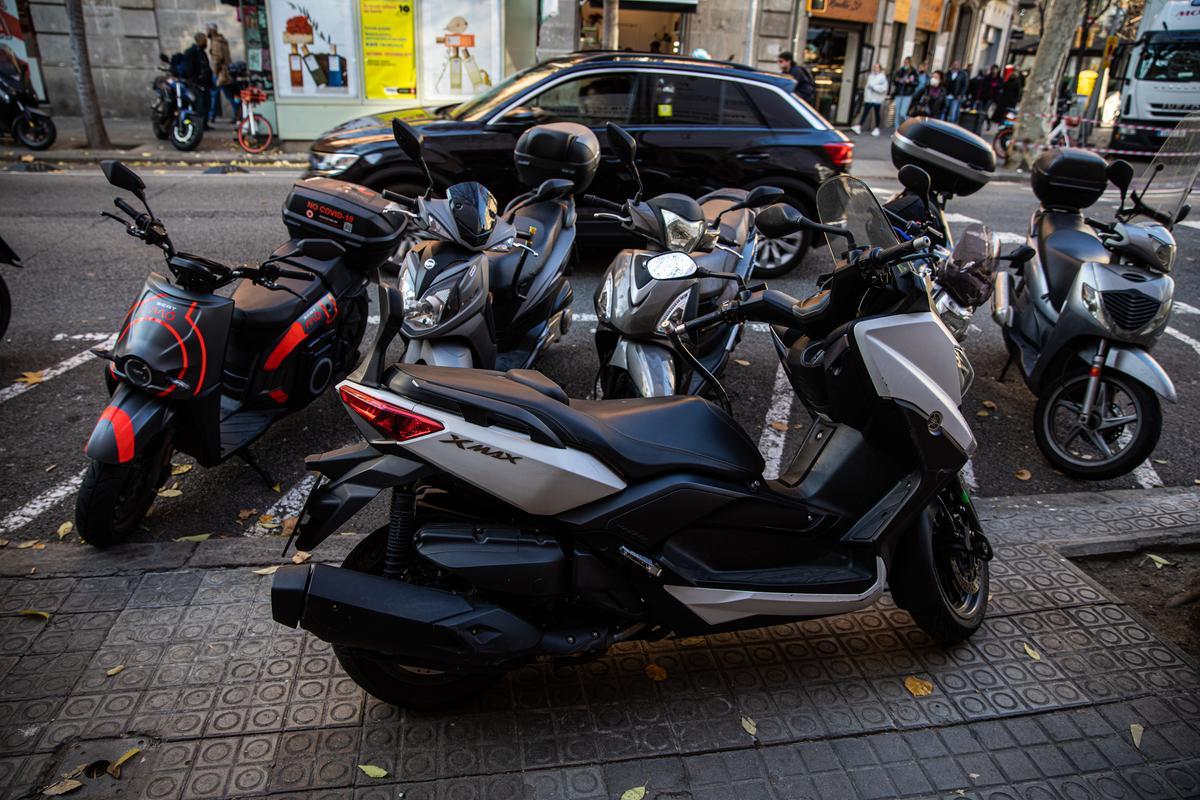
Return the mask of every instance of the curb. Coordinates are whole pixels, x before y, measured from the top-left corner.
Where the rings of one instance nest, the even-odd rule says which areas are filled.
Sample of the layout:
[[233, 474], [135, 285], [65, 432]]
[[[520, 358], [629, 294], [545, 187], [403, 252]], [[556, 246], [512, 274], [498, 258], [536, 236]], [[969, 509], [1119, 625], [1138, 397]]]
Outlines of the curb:
[[37, 153], [9, 151], [0, 151], [0, 166], [28, 162], [28, 156], [33, 155], [36, 161], [58, 165], [99, 164], [102, 160], [117, 159], [133, 166], [219, 166], [228, 165], [261, 168], [308, 168], [308, 159], [299, 153], [281, 153], [271, 157], [254, 156], [250, 154], [229, 152], [201, 153], [182, 153], [167, 155], [155, 153], [150, 156], [142, 156], [140, 151], [134, 148], [130, 150], [121, 150], [90, 152], [69, 151]]

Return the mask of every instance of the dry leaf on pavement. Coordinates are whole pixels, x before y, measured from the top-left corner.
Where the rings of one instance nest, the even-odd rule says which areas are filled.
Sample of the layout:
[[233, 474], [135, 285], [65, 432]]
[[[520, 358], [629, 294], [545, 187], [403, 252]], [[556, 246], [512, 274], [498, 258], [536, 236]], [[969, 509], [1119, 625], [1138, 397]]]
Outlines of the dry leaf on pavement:
[[277, 565], [270, 566], [253, 570], [254, 573], [260, 575], [272, 575], [278, 570], [279, 566]]
[[981, 404], [985, 408], [991, 411], [997, 410], [997, 405], [994, 401], [990, 400], [983, 400]]
[[750, 362], [747, 360], [739, 358], [733, 360], [735, 363], [741, 366], [750, 366]]
[[113, 677], [125, 670], [125, 664], [119, 664], [107, 670], [105, 674], [109, 677]]
[[18, 549], [29, 549], [40, 543], [36, 540], [29, 540], [23, 542], [18, 545]]
[[29, 385], [40, 384], [43, 380], [43, 375], [42, 371], [27, 371], [22, 373], [16, 380], [17, 383], [23, 383]]
[[206, 533], [198, 534], [180, 537], [175, 538], [173, 541], [178, 542], [201, 542], [210, 538], [212, 534]]
[[283, 521], [280, 536], [289, 537], [291, 536], [298, 522], [298, 516], [288, 516]]
[[777, 421], [770, 422], [770, 427], [775, 430], [781, 432], [786, 432], [789, 427], [788, 423], [785, 421]]
[[904, 687], [915, 697], [925, 697], [933, 693], [934, 686], [931, 682], [918, 677], [913, 674], [904, 678]]
[[277, 493], [281, 493], [281, 486], [278, 482], [271, 488]]
[[977, 411], [976, 416], [981, 418], [985, 418], [990, 416], [990, 412], [986, 410], [980, 409], [982, 410]]
[[83, 786], [82, 782], [76, 779], [64, 779], [42, 790], [41, 794], [48, 797], [64, 795], [77, 789]]
[[61, 524], [57, 530], [57, 535], [60, 540], [71, 533], [73, 529], [73, 523], [68, 521]]
[[256, 514], [256, 509], [241, 509], [238, 513], [237, 518], [239, 522], [244, 522], [252, 516]]
[[54, 470], [57, 466], [57, 464], [51, 464], [45, 468], [45, 472], [49, 473], [50, 472]]
[[6, 547], [10, 542], [10, 540], [6, 539], [0, 539], [0, 547]]
[[311, 553], [306, 551], [297, 551], [292, 558], [292, 562], [295, 564], [303, 564], [311, 558]]
[[746, 732], [752, 737], [757, 737], [757, 726], [754, 720], [745, 716], [741, 716], [741, 725]]
[[258, 524], [263, 527], [268, 528], [272, 528], [279, 527], [280, 523], [276, 521], [273, 515], [269, 514], [264, 514], [258, 517]]
[[622, 793], [620, 800], [642, 800], [646, 797], [647, 789], [644, 785], [637, 787], [631, 788]]
[[182, 475], [187, 473], [193, 469], [193, 465], [189, 464], [178, 464], [176, 465], [172, 465], [171, 476], [177, 476]]
[[160, 497], [169, 498], [181, 496], [184, 493], [180, 490], [175, 488], [166, 488], [158, 490], [157, 495]]
[[360, 764], [358, 767], [367, 777], [378, 779], [386, 777], [388, 774], [387, 770], [374, 765], [364, 765]]
[[1032, 478], [1032, 474], [1030, 470], [1026, 469], [1020, 469], [1014, 472], [1014, 477], [1021, 481], [1027, 481]]
[[659, 665], [652, 663], [646, 665], [645, 670], [644, 670], [647, 677], [654, 681], [659, 682], [667, 680], [668, 675], [667, 671]]
[[114, 762], [107, 767], [105, 771], [114, 778], [119, 779], [121, 768], [126, 762], [141, 752], [141, 748], [135, 747], [128, 750]]
[[21, 616], [34, 617], [40, 618], [44, 621], [49, 621], [51, 618], [51, 613], [45, 611], [30, 609], [22, 609], [17, 611], [17, 614]]
[[1024, 649], [1025, 653], [1032, 659], [1036, 661], [1040, 661], [1041, 657], [1040, 653], [1030, 645], [1028, 643], [1024, 643]]
[[1147, 552], [1146, 557], [1155, 565], [1156, 569], [1160, 569], [1164, 566], [1174, 566], [1175, 562], [1170, 561], [1163, 557]]
[[1138, 723], [1132, 723], [1130, 726], [1130, 730], [1133, 743], [1136, 748], [1140, 749], [1144, 727]]

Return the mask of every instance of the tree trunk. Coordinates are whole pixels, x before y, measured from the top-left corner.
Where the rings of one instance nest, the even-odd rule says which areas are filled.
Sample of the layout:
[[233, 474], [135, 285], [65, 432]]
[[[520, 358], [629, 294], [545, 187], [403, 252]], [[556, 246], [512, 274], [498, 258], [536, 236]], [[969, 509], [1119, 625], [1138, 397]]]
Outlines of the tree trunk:
[[73, 69], [83, 123], [89, 147], [94, 148], [107, 148], [111, 146], [102, 118], [91, 69], [86, 37], [82, 0], [66, 0], [66, 9], [72, 53]]
[[1045, 142], [1053, 121], [1049, 116], [1054, 113], [1059, 80], [1075, 34], [1078, 21], [1078, 0], [1048, 0], [1045, 20], [1032, 67], [1019, 104], [1018, 117], [1008, 153], [1008, 163], [1018, 156], [1023, 167], [1029, 168], [1040, 152], [1035, 146]]
[[606, 50], [617, 50], [619, 46], [619, 9], [618, 0], [604, 0], [603, 7], [603, 25], [602, 48]]

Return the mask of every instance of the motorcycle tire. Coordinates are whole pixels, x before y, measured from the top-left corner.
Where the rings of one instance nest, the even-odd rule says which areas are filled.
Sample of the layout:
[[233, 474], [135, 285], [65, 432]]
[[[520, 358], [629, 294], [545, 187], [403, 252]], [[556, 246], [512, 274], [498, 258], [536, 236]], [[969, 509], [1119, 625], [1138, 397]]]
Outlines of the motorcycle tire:
[[9, 291], [5, 282], [0, 277], [0, 339], [2, 339], [6, 332], [11, 318], [11, 297]]
[[[335, 644], [331, 646], [341, 666], [356, 684], [379, 700], [400, 707], [415, 709], [436, 709], [457, 704], [488, 689], [503, 676], [498, 673], [450, 673], [405, 666], [386, 656], [355, 648]], [[353, 549], [342, 564], [342, 568], [374, 575], [382, 575], [387, 539], [387, 526], [383, 526], [370, 534]]]
[[50, 148], [56, 140], [57, 134], [57, 129], [52, 119], [45, 117], [24, 115], [14, 120], [11, 131], [14, 137], [24, 146], [33, 151], [41, 151]]
[[936, 498], [922, 514], [911, 531], [898, 543], [889, 578], [889, 588], [897, 605], [908, 612], [921, 630], [937, 641], [946, 644], [959, 643], [969, 638], [981, 625], [987, 609], [990, 580], [987, 560], [978, 559], [978, 581], [968, 592], [954, 585], [946, 538], [955, 532], [940, 516], [940, 499]]
[[178, 151], [191, 151], [196, 149], [202, 140], [204, 128], [203, 123], [192, 117], [181, 120], [177, 118], [171, 126], [169, 136], [171, 143]]
[[151, 120], [153, 133], [158, 140], [165, 140], [169, 138], [172, 126], [170, 119], [163, 120], [153, 116]]
[[104, 548], [123, 541], [137, 529], [154, 501], [158, 490], [165, 482], [171, 471], [171, 457], [174, 451], [173, 432], [167, 431], [160, 435], [143, 454], [126, 463], [116, 464], [94, 461], [90, 463], [77, 496], [75, 515], [76, 528], [82, 540], [98, 548]]
[[[1162, 413], [1160, 399], [1150, 388], [1139, 382], [1121, 374], [1105, 373], [1101, 379], [1117, 386], [1133, 401], [1137, 409], [1137, 428], [1132, 439], [1114, 458], [1091, 465], [1072, 459], [1062, 448], [1071, 443], [1051, 442], [1054, 405], [1068, 392], [1087, 384], [1089, 369], [1081, 367], [1067, 371], [1057, 382], [1049, 384], [1042, 390], [1035, 407], [1033, 424], [1035, 439], [1044, 456], [1056, 469], [1073, 478], [1084, 480], [1106, 480], [1128, 474], [1149, 458], [1157, 445], [1162, 430]], [[1125, 429], [1123, 425], [1121, 430], [1108, 432], [1105, 437], [1111, 445]]]

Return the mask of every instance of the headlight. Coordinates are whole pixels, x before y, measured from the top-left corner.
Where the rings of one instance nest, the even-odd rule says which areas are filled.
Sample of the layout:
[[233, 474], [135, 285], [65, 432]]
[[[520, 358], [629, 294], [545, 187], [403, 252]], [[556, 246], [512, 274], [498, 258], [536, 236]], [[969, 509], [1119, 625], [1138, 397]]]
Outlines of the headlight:
[[[473, 264], [463, 274], [450, 277], [435, 283], [415, 302], [405, 301], [405, 323], [411, 330], [423, 332], [431, 330], [446, 321], [453, 319], [459, 310], [473, 302], [483, 290], [482, 271], [478, 262]], [[405, 293], [403, 278], [401, 292]]]
[[955, 352], [956, 364], [959, 376], [960, 384], [960, 401], [966, 394], [973, 383], [975, 376], [974, 370], [967, 356], [965, 349], [959, 345], [955, 345]]
[[690, 221], [666, 209], [660, 209], [664, 231], [664, 243], [670, 250], [682, 252], [690, 252], [695, 250], [706, 230], [706, 220]]
[[1161, 244], [1155, 248], [1154, 254], [1160, 268], [1165, 272], [1170, 272], [1175, 257], [1176, 247], [1173, 243], [1171, 244]]
[[659, 333], [667, 334], [677, 325], [683, 322], [689, 300], [693, 289], [689, 287], [672, 301], [661, 316], [656, 327]]
[[1160, 329], [1167, 321], [1171, 313], [1173, 305], [1173, 298], [1169, 298], [1161, 303], [1159, 308], [1151, 322], [1143, 329], [1143, 334], [1151, 332]]
[[405, 309], [414, 304], [417, 300], [413, 270], [408, 267], [408, 258], [400, 271], [399, 291], [403, 299]]
[[350, 153], [327, 153], [315, 151], [310, 151], [310, 167], [312, 171], [331, 175], [340, 173], [348, 169], [359, 160], [361, 156]]
[[599, 293], [596, 300], [596, 308], [598, 317], [602, 320], [606, 321], [611, 317], [613, 310], [612, 306], [613, 296], [613, 276], [611, 270], [606, 274]]
[[957, 340], [964, 338], [973, 316], [973, 309], [960, 305], [945, 291], [940, 291], [935, 299], [935, 309], [941, 319], [954, 335]]
[[153, 382], [153, 371], [146, 361], [136, 356], [127, 356], [121, 363], [122, 372], [131, 384], [139, 388], [145, 389], [151, 386]]
[[1102, 325], [1106, 327], [1111, 327], [1101, 301], [1101, 292], [1095, 289], [1087, 283], [1081, 283], [1081, 293], [1084, 304], [1088, 310], [1097, 320]]

